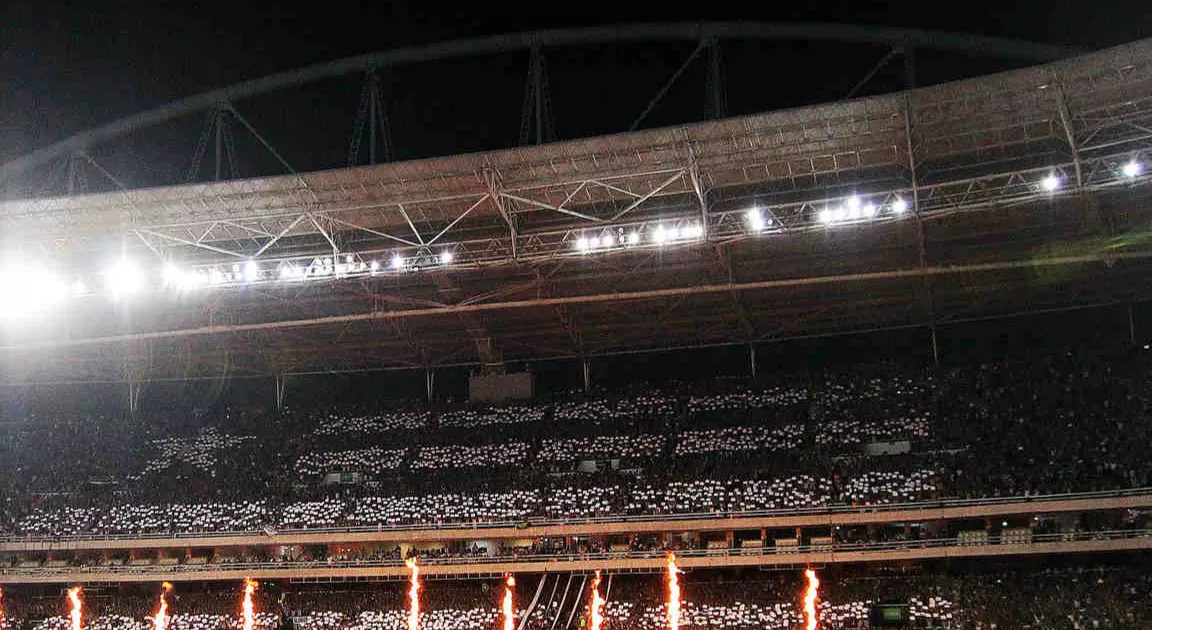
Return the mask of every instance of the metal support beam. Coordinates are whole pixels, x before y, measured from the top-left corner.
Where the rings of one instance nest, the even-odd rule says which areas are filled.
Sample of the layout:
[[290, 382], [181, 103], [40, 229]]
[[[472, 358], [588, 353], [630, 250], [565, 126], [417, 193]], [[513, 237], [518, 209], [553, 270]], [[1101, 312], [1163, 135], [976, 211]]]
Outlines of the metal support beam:
[[497, 211], [507, 225], [510, 232], [512, 260], [516, 261], [518, 256], [517, 241], [517, 229], [512, 214], [506, 206], [504, 199], [502, 185], [497, 172], [492, 169], [486, 169], [483, 174], [489, 191], [488, 195], [492, 200]]
[[1087, 211], [1097, 223], [1101, 225], [1105, 234], [1111, 237], [1115, 230], [1109, 215], [1099, 216], [1099, 212], [1094, 199], [1085, 185], [1082, 164], [1075, 133], [1074, 124], [1069, 105], [1067, 101], [1064, 86], [1057, 72], [1055, 72], [1055, 98], [1058, 115], [1066, 137], [1071, 154], [1075, 175], [1074, 187], [1083, 195]]
[[705, 118], [709, 120], [723, 118], [726, 114], [726, 96], [723, 77], [723, 70], [720, 52], [719, 40], [714, 38], [709, 41], [708, 48], [708, 66], [706, 80]]
[[[893, 46], [880, 60], [845, 96], [844, 100], [852, 99], [858, 92], [862, 88], [869, 83], [872, 78], [894, 58], [897, 54], [904, 54], [903, 48], [899, 46]], [[910, 76], [910, 81], [915, 81], [915, 74]], [[906, 60], [906, 73], [908, 69], [908, 63]], [[909, 55], [905, 55], [907, 60]]]
[[284, 405], [286, 389], [287, 373], [282, 372], [275, 374], [274, 378], [275, 384], [275, 405], [277, 410], [282, 410]]
[[627, 131], [635, 131], [646, 117], [670, 89], [692, 62], [707, 45], [707, 41], [700, 41], [683, 63], [668, 80], [664, 86], [657, 92], [646, 107], [633, 122]]
[[292, 70], [220, 88], [174, 101], [158, 108], [126, 117], [76, 135], [0, 165], [0, 178], [4, 181], [66, 154], [80, 146], [87, 146], [124, 136], [133, 131], [209, 109], [222, 102], [232, 102], [322, 80], [396, 65], [504, 53], [528, 49], [532, 46], [553, 47], [616, 42], [693, 41], [704, 38], [773, 41], [834, 41], [889, 45], [905, 42], [925, 48], [985, 54], [994, 58], [1013, 58], [1041, 61], [1064, 58], [1079, 53], [1079, 49], [999, 38], [940, 32], [846, 24], [797, 23], [714, 22], [710, 23], [627, 24], [576, 29], [562, 29], [487, 36], [365, 54]]
[[[86, 338], [47, 340], [0, 346], [0, 351], [30, 351], [48, 348], [93, 346], [142, 340], [177, 338], [277, 329], [289, 329], [401, 318], [413, 318], [462, 313], [477, 313], [547, 306], [631, 301], [702, 294], [724, 293], [730, 291], [754, 291], [805, 286], [831, 285], [840, 283], [888, 280], [1034, 268], [1044, 268], [1101, 263], [1106, 265], [1124, 261], [1149, 260], [1153, 255], [1148, 251], [1140, 251], [1054, 257], [960, 265], [937, 266], [900, 269], [886, 271], [818, 276], [738, 283], [732, 286], [726, 283], [684, 286], [669, 288], [598, 294], [577, 295], [473, 304], [386, 311], [377, 311], [303, 319], [242, 324], [220, 324], [193, 328], [134, 333]], [[434, 274], [435, 279], [446, 274]]]
[[752, 379], [757, 379], [757, 370], [756, 349], [755, 344], [748, 344], [750, 373]]
[[[928, 269], [927, 262], [926, 241], [924, 229], [924, 220], [921, 214], [919, 195], [919, 185], [917, 171], [916, 152], [914, 147], [911, 117], [911, 98], [905, 94], [905, 127], [906, 145], [911, 183], [911, 206], [916, 227], [919, 265], [919, 269]], [[931, 339], [931, 352], [935, 367], [940, 364], [940, 358], [937, 340], [936, 311], [933, 301], [929, 275], [922, 275], [922, 296], [928, 317]], [[907, 54], [906, 60], [911, 58], [911, 54]]]
[[427, 366], [425, 369], [425, 381], [427, 402], [432, 403], [434, 399], [434, 371]]

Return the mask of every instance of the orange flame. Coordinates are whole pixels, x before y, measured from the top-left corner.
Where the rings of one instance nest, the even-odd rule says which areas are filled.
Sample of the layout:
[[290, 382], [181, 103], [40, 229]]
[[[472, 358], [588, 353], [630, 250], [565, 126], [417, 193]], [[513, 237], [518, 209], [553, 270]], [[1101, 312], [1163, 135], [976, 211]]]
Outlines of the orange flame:
[[807, 585], [803, 600], [806, 623], [805, 630], [815, 630], [818, 622], [818, 615], [816, 607], [817, 596], [820, 583], [814, 570], [809, 569], [804, 572], [807, 579]]
[[670, 630], [678, 630], [681, 615], [680, 588], [678, 578], [678, 570], [676, 564], [674, 552], [668, 552], [667, 556], [668, 564], [668, 590], [669, 598], [667, 606], [667, 614]]
[[589, 630], [601, 630], [604, 619], [601, 613], [601, 608], [606, 602], [599, 593], [601, 578], [600, 570], [596, 569], [592, 583], [592, 597], [590, 609], [590, 623]]
[[502, 602], [503, 622], [503, 630], [514, 630], [515, 626], [513, 604], [513, 589], [515, 585], [515, 580], [512, 575], [507, 576], [504, 598]]
[[242, 624], [243, 630], [254, 630], [254, 616], [255, 614], [253, 602], [253, 595], [260, 583], [251, 579], [244, 580], [244, 594], [242, 606]]
[[70, 613], [72, 630], [82, 630], [82, 611], [83, 601], [81, 595], [81, 587], [76, 586], [68, 589], [68, 597], [71, 604], [71, 609]]
[[168, 622], [168, 607], [166, 595], [173, 587], [169, 582], [163, 582], [160, 594], [160, 604], [159, 609], [154, 619], [154, 630], [166, 630]]
[[410, 558], [405, 561], [407, 567], [411, 570], [409, 596], [408, 630], [418, 630], [420, 613], [419, 594], [420, 589], [419, 574], [419, 568], [415, 558]]

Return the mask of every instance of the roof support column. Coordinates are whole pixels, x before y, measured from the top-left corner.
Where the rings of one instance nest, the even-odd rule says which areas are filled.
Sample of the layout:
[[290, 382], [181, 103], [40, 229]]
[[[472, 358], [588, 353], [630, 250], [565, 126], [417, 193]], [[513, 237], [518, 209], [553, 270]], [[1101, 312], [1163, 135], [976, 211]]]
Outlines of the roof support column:
[[1102, 218], [1092, 196], [1084, 187], [1084, 183], [1080, 156], [1077, 145], [1070, 109], [1066, 99], [1065, 89], [1056, 71], [1055, 74], [1055, 98], [1058, 115], [1071, 153], [1075, 175], [1075, 188], [1081, 192], [1088, 217], [1100, 225], [1106, 236], [1112, 237], [1114, 228], [1109, 217]]
[[426, 394], [427, 402], [432, 403], [434, 396], [434, 378], [435, 380], [434, 372], [430, 366], [426, 366], [425, 371], [425, 376]]
[[707, 241], [709, 229], [708, 210], [706, 195], [703, 185], [703, 181], [697, 165], [697, 159], [695, 153], [695, 141], [689, 141], [688, 146], [689, 157], [688, 174], [701, 211], [703, 238]]
[[[910, 97], [906, 93], [904, 111], [906, 144], [909, 166], [912, 198], [911, 202], [916, 230], [919, 264], [923, 272], [927, 267], [926, 236], [924, 230], [924, 223], [921, 215], [917, 169], [916, 152], [914, 147]], [[936, 368], [940, 363], [936, 321], [936, 312], [933, 300], [929, 275], [922, 273], [922, 297], [927, 312], [930, 332], [931, 350], [933, 362]], [[911, 63], [911, 48], [906, 56], [906, 64]], [[912, 69], [909, 78], [912, 82]]]
[[287, 376], [287, 372], [277, 372], [274, 377], [275, 383], [275, 402], [277, 410], [282, 410], [284, 405], [286, 389]]

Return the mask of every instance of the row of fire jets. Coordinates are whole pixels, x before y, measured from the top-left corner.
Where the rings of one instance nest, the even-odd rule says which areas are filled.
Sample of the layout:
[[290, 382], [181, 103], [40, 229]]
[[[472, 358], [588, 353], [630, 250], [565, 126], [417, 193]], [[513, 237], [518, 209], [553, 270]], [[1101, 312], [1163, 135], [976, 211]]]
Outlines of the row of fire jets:
[[[679, 580], [680, 571], [673, 553], [667, 552], [667, 592], [666, 613], [669, 630], [678, 630], [681, 617], [681, 590]], [[415, 558], [406, 559], [406, 565], [410, 570], [410, 584], [408, 592], [409, 606], [407, 621], [408, 630], [419, 630], [421, 581], [420, 568]], [[815, 630], [818, 619], [816, 603], [820, 582], [814, 570], [805, 570], [807, 583], [803, 601], [806, 630]], [[589, 611], [589, 630], [602, 630], [604, 620], [603, 607], [606, 601], [600, 594], [601, 572], [596, 569], [592, 581], [592, 595]], [[255, 613], [253, 597], [260, 583], [251, 579], [245, 579], [243, 587], [243, 598], [241, 616], [242, 630], [255, 630]], [[511, 574], [506, 577], [504, 595], [500, 606], [503, 619], [503, 630], [515, 630], [515, 620], [513, 594], [515, 579]], [[77, 586], [69, 589], [67, 595], [70, 611], [71, 630], [83, 630], [83, 606], [82, 587]], [[169, 617], [167, 595], [174, 589], [171, 583], [163, 581], [159, 599], [159, 607], [154, 617], [153, 630], [168, 630]], [[4, 627], [3, 592], [0, 589], [0, 627]]]

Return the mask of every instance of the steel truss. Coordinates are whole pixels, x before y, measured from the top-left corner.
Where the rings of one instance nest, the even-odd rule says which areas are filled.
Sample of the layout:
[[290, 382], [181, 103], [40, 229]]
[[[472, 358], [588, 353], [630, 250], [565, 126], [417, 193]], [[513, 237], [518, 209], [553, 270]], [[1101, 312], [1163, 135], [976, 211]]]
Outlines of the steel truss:
[[[486, 153], [273, 177], [0, 204], [5, 232], [80, 258], [124, 242], [128, 253], [221, 279], [188, 299], [128, 323], [3, 344], [6, 353], [150, 342], [132, 354], [187, 356], [202, 372], [233, 361], [240, 373], [274, 373], [330, 366], [436, 365], [469, 362], [472, 354], [516, 360], [716, 343], [749, 342], [849, 329], [910, 324], [1148, 298], [1148, 247], [1104, 244], [1129, 230], [1148, 230], [1153, 167], [1150, 42], [1141, 42], [1063, 62], [893, 95], [676, 127]], [[1094, 263], [1106, 265], [1102, 288], [1074, 276], [1036, 284], [1026, 276], [1038, 265], [1067, 270]], [[252, 282], [234, 275], [252, 259], [261, 275]], [[852, 197], [876, 212], [843, 217]], [[112, 357], [87, 356], [78, 360], [100, 365]], [[1051, 192], [1043, 183], [1052, 173], [1061, 185]], [[248, 353], [238, 345], [271, 348]]]

